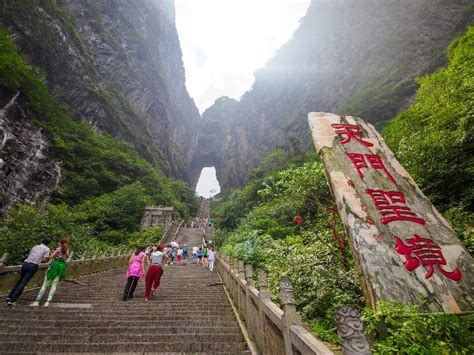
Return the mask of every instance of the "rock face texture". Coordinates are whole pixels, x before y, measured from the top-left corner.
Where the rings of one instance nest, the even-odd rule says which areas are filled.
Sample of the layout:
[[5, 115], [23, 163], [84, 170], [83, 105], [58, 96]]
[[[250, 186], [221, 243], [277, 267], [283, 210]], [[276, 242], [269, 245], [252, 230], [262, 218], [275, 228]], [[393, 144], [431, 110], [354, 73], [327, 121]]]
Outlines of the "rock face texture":
[[60, 165], [58, 161], [52, 160], [48, 157], [48, 140], [42, 133], [40, 129], [31, 124], [28, 120], [30, 115], [20, 92], [11, 92], [0, 88], [0, 213], [4, 212], [18, 202], [33, 203], [49, 196], [50, 191], [57, 185], [60, 177]]
[[199, 114], [185, 87], [184, 67], [175, 22], [174, 4], [172, 0], [109, 1], [69, 0], [45, 0], [23, 1], [6, 0], [0, 10], [1, 21], [8, 29], [14, 40], [30, 63], [45, 70], [45, 77], [51, 92], [67, 105], [77, 118], [88, 122], [98, 129], [133, 144], [141, 155], [171, 176], [185, 178], [195, 150], [197, 139], [196, 134]]
[[[278, 147], [288, 145], [289, 140], [298, 139], [305, 148], [312, 150], [306, 116], [311, 111], [334, 112], [338, 114], [355, 114], [379, 126], [408, 105], [416, 90], [415, 78], [433, 71], [444, 64], [446, 47], [455, 36], [464, 32], [468, 24], [473, 23], [474, 8], [471, 1], [459, 0], [407, 1], [349, 0], [333, 1], [313, 0], [306, 15], [290, 41], [281, 48], [265, 67], [256, 72], [254, 86], [238, 101], [226, 108], [219, 101], [203, 114], [204, 126], [213, 125], [215, 132], [222, 135], [213, 138], [213, 151], [196, 155], [192, 166], [198, 166], [204, 163], [216, 166], [218, 178], [224, 191], [243, 182], [249, 170], [258, 165], [264, 155]], [[202, 144], [209, 142], [208, 130], [203, 129], [200, 136], [198, 152], [202, 151]], [[238, 170], [238, 179], [232, 177]], [[208, 162], [213, 155], [215, 160]]]

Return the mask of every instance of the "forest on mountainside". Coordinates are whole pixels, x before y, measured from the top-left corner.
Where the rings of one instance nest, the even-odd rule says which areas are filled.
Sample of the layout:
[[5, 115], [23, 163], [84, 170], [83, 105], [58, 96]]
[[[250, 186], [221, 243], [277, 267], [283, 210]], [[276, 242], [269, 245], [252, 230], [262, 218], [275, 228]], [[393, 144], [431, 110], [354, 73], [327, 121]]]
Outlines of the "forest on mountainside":
[[[160, 228], [139, 232], [138, 227], [145, 205], [164, 205], [173, 206], [178, 217], [188, 218], [196, 214], [198, 203], [193, 191], [185, 182], [169, 178], [150, 163], [142, 158], [130, 144], [93, 129], [89, 124], [75, 121], [70, 113], [49, 91], [43, 80], [43, 71], [27, 64], [4, 30], [0, 34], [0, 91], [10, 98], [19, 93], [16, 100], [23, 114], [46, 134], [50, 143], [47, 155], [61, 162], [61, 181], [50, 197], [34, 207], [19, 203], [0, 219], [0, 254], [10, 253], [9, 264], [21, 263], [31, 247], [46, 237], [55, 240], [64, 235], [69, 235], [76, 257], [85, 252], [93, 253], [117, 249], [129, 249], [145, 242], [154, 242], [162, 236]], [[25, 119], [21, 116], [10, 119]], [[8, 152], [8, 147], [3, 148]]]
[[[291, 280], [295, 289], [297, 308], [318, 336], [326, 341], [337, 343], [333, 313], [334, 307], [353, 302], [363, 307], [362, 295], [350, 250], [323, 172], [323, 167], [315, 153], [287, 152], [276, 150], [265, 158], [260, 167], [252, 171], [249, 181], [243, 188], [235, 189], [218, 199], [213, 210], [218, 229], [214, 240], [223, 253], [268, 270], [273, 300], [278, 301], [278, 282], [283, 275]], [[474, 28], [470, 27], [466, 33], [453, 41], [447, 51], [448, 65], [432, 74], [419, 79], [419, 90], [409, 108], [396, 116], [383, 132], [387, 142], [424, 192], [449, 221], [470, 253], [474, 255], [474, 216], [473, 212], [474, 176]], [[431, 353], [453, 353], [468, 354], [474, 351], [474, 315], [424, 314], [418, 308], [383, 302], [379, 304], [380, 312], [374, 313], [366, 308], [363, 317], [368, 331], [375, 340], [372, 351], [377, 354], [406, 353], [410, 354]], [[294, 216], [301, 216], [302, 224], [294, 223]]]

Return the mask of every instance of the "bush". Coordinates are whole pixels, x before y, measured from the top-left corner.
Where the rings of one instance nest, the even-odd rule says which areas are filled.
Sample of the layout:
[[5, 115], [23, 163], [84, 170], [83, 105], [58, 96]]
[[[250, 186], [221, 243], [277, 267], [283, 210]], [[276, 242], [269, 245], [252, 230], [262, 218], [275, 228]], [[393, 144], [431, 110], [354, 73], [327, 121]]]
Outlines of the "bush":
[[417, 306], [407, 306], [399, 304], [386, 302], [381, 302], [377, 305], [381, 311], [375, 312], [367, 309], [362, 313], [366, 331], [377, 338], [372, 350], [374, 354], [392, 354], [396, 353], [411, 354], [474, 354], [474, 315], [440, 314], [424, 314], [420, 313]]

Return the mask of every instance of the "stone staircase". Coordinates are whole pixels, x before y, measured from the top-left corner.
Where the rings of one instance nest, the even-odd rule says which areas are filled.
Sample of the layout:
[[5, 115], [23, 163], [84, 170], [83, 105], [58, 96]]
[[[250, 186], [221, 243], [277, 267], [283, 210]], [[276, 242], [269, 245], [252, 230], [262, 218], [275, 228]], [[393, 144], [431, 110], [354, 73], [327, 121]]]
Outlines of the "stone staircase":
[[[135, 294], [135, 298], [126, 302], [120, 301], [125, 281], [124, 276], [125, 270], [112, 271], [79, 279], [84, 285], [64, 282], [59, 285], [55, 298], [48, 308], [43, 307], [35, 308], [27, 306], [35, 298], [36, 292], [26, 292], [15, 307], [2, 307], [0, 314], [0, 353], [91, 353], [104, 352], [127, 353], [195, 353], [230, 354], [249, 354], [248, 347], [222, 286], [216, 272], [211, 273], [205, 268], [189, 263], [185, 265], [166, 266], [160, 286], [155, 295], [147, 304], [144, 300], [144, 280], [140, 281]], [[202, 230], [187, 231], [181, 241], [186, 240], [191, 247], [201, 238]]]

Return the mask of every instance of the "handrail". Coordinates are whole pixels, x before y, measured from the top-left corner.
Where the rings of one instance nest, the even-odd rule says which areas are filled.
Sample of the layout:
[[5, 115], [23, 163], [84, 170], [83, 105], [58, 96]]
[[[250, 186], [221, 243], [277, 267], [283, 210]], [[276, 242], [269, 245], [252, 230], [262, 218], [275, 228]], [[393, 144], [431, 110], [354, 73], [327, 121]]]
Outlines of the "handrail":
[[[255, 340], [255, 344], [261, 354], [293, 355], [298, 354], [317, 354], [328, 355], [333, 353], [324, 343], [309, 332], [302, 325], [301, 318], [296, 310], [295, 300], [292, 286], [289, 280], [283, 278], [280, 282], [280, 290], [281, 308], [271, 300], [268, 289], [267, 272], [259, 269], [258, 276], [259, 290], [255, 286], [252, 267], [229, 257], [224, 257], [217, 256], [216, 263], [216, 268], [240, 316], [244, 319], [248, 334]], [[359, 334], [356, 330], [349, 335], [350, 339], [346, 338], [340, 333], [345, 354], [370, 354], [369, 346], [361, 331], [362, 325], [360, 324]], [[336, 318], [339, 331], [340, 312], [347, 313], [346, 308], [351, 306], [344, 306], [336, 309]], [[346, 351], [349, 342], [354, 342], [354, 336], [358, 336], [356, 350]], [[353, 317], [359, 313], [353, 309], [349, 311], [352, 323], [358, 321]], [[343, 328], [347, 331], [347, 324], [342, 324]]]
[[176, 240], [174, 239], [176, 239], [181, 228], [184, 222], [184, 220], [181, 220], [180, 224], [178, 226], [177, 230], [176, 230], [172, 239], [172, 242]]

